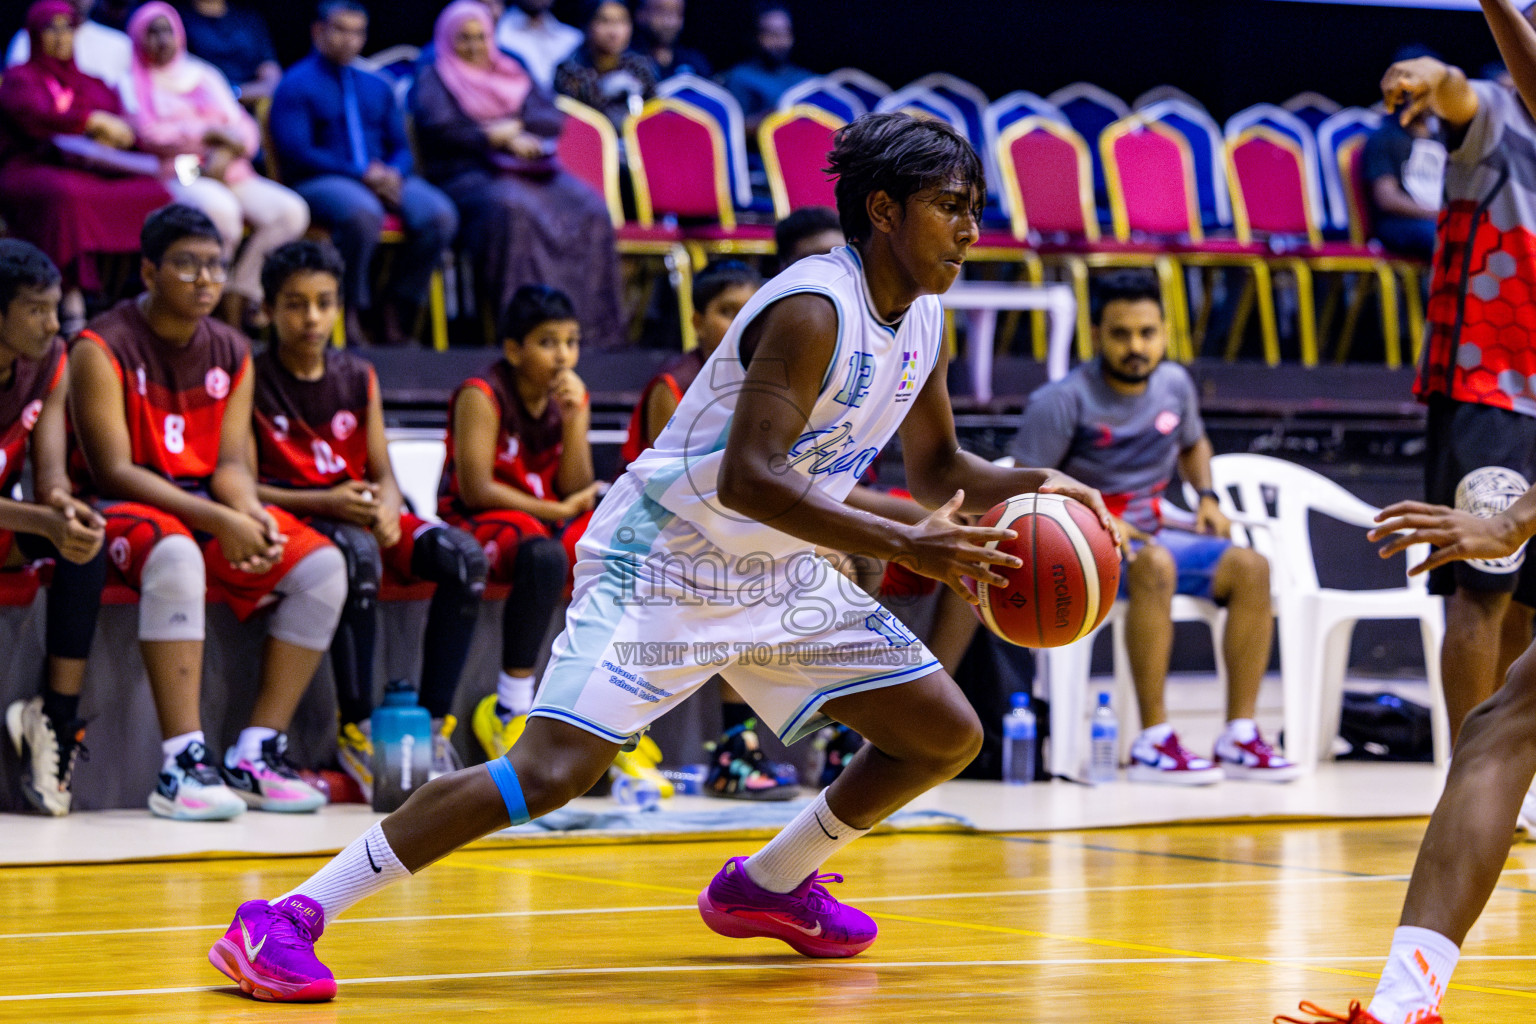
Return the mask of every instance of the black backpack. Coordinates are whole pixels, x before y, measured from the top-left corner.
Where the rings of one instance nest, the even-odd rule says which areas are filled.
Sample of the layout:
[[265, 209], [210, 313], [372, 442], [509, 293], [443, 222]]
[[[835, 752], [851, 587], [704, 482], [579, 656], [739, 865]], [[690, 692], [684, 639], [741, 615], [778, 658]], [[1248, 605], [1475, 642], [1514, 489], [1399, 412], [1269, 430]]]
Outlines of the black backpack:
[[1433, 760], [1431, 717], [1429, 709], [1390, 693], [1344, 692], [1339, 735], [1351, 746], [1349, 752], [1338, 755], [1339, 760], [1396, 761], [1428, 762]]

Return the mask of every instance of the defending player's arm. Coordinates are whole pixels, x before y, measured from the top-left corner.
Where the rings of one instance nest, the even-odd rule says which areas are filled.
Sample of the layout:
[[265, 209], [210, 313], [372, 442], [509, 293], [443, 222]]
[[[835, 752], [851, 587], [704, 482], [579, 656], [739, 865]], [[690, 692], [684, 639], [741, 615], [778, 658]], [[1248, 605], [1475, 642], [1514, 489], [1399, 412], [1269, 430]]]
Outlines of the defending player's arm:
[[1482, 6], [1501, 56], [1528, 110], [1536, 112], [1536, 28], [1511, 0], [1482, 0]]
[[812, 486], [788, 454], [804, 432], [836, 345], [838, 326], [835, 308], [824, 297], [801, 293], [769, 305], [747, 329], [740, 344], [750, 360], [745, 381], [739, 395], [718, 478], [718, 498], [726, 508], [828, 550], [865, 554], [888, 561], [898, 558], [921, 573], [943, 581], [974, 604], [975, 598], [961, 581], [967, 577], [1005, 586], [1007, 582], [989, 566], [1018, 566], [1017, 558], [983, 546], [990, 541], [1011, 538], [1013, 531], [963, 526], [950, 519], [964, 497], [958, 493], [921, 522], [910, 526], [850, 507]]
[[1002, 467], [960, 448], [947, 389], [947, 355], [943, 350], [901, 427], [900, 432], [909, 486], [916, 500], [931, 508], [961, 489], [967, 496], [962, 511], [981, 513], [1017, 494], [1033, 492], [1056, 493], [1077, 499], [1094, 510], [1107, 530], [1115, 527], [1098, 491], [1053, 468], [1024, 468]]
[[1461, 510], [1417, 501], [1398, 502], [1382, 510], [1376, 517], [1378, 524], [1367, 535], [1373, 541], [1386, 541], [1379, 550], [1380, 557], [1388, 558], [1415, 544], [1428, 543], [1436, 548], [1427, 559], [1409, 569], [1410, 575], [1416, 575], [1457, 560], [1501, 558], [1513, 554], [1536, 532], [1536, 489], [1528, 491], [1504, 512], [1489, 518], [1482, 518]]
[[1479, 99], [1463, 71], [1431, 57], [1420, 57], [1395, 63], [1386, 72], [1380, 84], [1387, 110], [1398, 115], [1401, 123], [1406, 126], [1423, 110], [1427, 108], [1453, 129], [1463, 128], [1473, 120], [1479, 110]]
[[1211, 459], [1213, 450], [1207, 436], [1202, 435], [1196, 443], [1180, 452], [1178, 462], [1180, 477], [1198, 492], [1199, 498], [1196, 510], [1196, 532], [1223, 537], [1231, 537], [1231, 523], [1221, 510], [1218, 498], [1212, 488]]
[[541, 519], [554, 522], [569, 519], [591, 509], [595, 503], [595, 484], [590, 484], [560, 500], [542, 499], [497, 481], [493, 475], [499, 423], [499, 415], [491, 399], [477, 387], [465, 387], [460, 391], [452, 412], [455, 443], [455, 465], [461, 501], [471, 510], [502, 508], [524, 511]]
[[587, 390], [581, 378], [571, 369], [565, 369], [556, 381], [551, 400], [558, 404], [562, 418], [563, 445], [560, 465], [556, 478], [556, 486], [562, 495], [572, 495], [594, 486], [595, 475], [588, 433], [590, 425], [590, 409]]
[[66, 445], [64, 419], [67, 385], [61, 381], [46, 397], [31, 436], [34, 493], [39, 499], [37, 503], [0, 498], [0, 529], [34, 534], [47, 538], [65, 559], [78, 563], [89, 561], [99, 549], [104, 535], [102, 518], [88, 505], [72, 497], [65, 472]]

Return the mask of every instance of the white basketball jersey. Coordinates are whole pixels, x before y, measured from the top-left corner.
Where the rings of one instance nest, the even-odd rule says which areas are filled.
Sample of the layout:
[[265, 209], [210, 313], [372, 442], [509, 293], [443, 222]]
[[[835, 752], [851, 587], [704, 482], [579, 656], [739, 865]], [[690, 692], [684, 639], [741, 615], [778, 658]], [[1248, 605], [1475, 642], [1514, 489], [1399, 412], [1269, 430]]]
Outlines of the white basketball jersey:
[[882, 323], [873, 308], [859, 255], [846, 245], [829, 254], [802, 259], [762, 287], [738, 314], [729, 332], [703, 368], [652, 447], [630, 464], [627, 471], [643, 480], [647, 497], [696, 526], [711, 543], [734, 555], [764, 554], [779, 560], [812, 548], [807, 542], [725, 508], [717, 499], [718, 474], [746, 373], [738, 354], [742, 331], [765, 309], [780, 298], [799, 293], [823, 294], [833, 302], [838, 316], [838, 343], [805, 429], [788, 451], [788, 471], [841, 502], [897, 430], [935, 365], [943, 339], [941, 304], [936, 296], [920, 296], [897, 325]]

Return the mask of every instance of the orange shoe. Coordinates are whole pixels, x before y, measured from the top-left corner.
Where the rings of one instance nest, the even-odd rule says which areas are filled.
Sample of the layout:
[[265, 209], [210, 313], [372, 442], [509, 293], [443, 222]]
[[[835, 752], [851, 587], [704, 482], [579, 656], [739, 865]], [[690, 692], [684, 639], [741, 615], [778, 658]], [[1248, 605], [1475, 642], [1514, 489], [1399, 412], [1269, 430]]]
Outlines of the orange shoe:
[[[1347, 1016], [1323, 1009], [1308, 1001], [1302, 1001], [1298, 1008], [1300, 1012], [1313, 1015], [1314, 1020], [1305, 1020], [1280, 1014], [1273, 1018], [1273, 1024], [1384, 1024], [1380, 1020], [1371, 1014], [1357, 1001], [1351, 1001]], [[1420, 1018], [1413, 1024], [1444, 1024], [1443, 1018], [1436, 1012]]]

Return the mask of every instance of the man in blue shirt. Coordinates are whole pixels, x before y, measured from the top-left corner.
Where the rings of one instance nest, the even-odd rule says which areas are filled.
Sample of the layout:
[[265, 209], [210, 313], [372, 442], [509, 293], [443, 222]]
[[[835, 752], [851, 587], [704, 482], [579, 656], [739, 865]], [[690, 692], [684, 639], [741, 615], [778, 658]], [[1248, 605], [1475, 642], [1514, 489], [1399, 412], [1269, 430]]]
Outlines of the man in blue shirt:
[[[286, 72], [274, 95], [271, 113], [272, 139], [285, 178], [309, 204], [314, 221], [329, 226], [347, 267], [343, 285], [349, 335], [358, 331], [369, 313], [377, 340], [391, 344], [407, 342], [429, 284], [432, 272], [457, 232], [458, 218], [452, 202], [439, 190], [413, 174], [413, 161], [400, 109], [390, 85], [382, 78], [353, 64], [367, 39], [368, 15], [358, 0], [323, 0], [312, 33], [316, 49]], [[369, 290], [369, 266], [387, 215], [396, 215], [407, 238], [397, 254], [384, 300], [376, 308]]]
[[756, 129], [764, 117], [775, 109], [780, 96], [792, 86], [814, 75], [811, 71], [790, 63], [789, 57], [794, 45], [793, 25], [788, 10], [780, 3], [768, 2], [759, 5], [756, 11], [755, 24], [757, 52], [755, 56], [725, 72], [721, 77], [721, 84], [732, 93], [742, 107], [748, 138], [755, 138]]
[[188, 51], [214, 65], [223, 73], [243, 103], [250, 105], [271, 95], [281, 77], [281, 71], [265, 20], [256, 11], [241, 7], [231, 7], [226, 0], [195, 0], [181, 9]]

